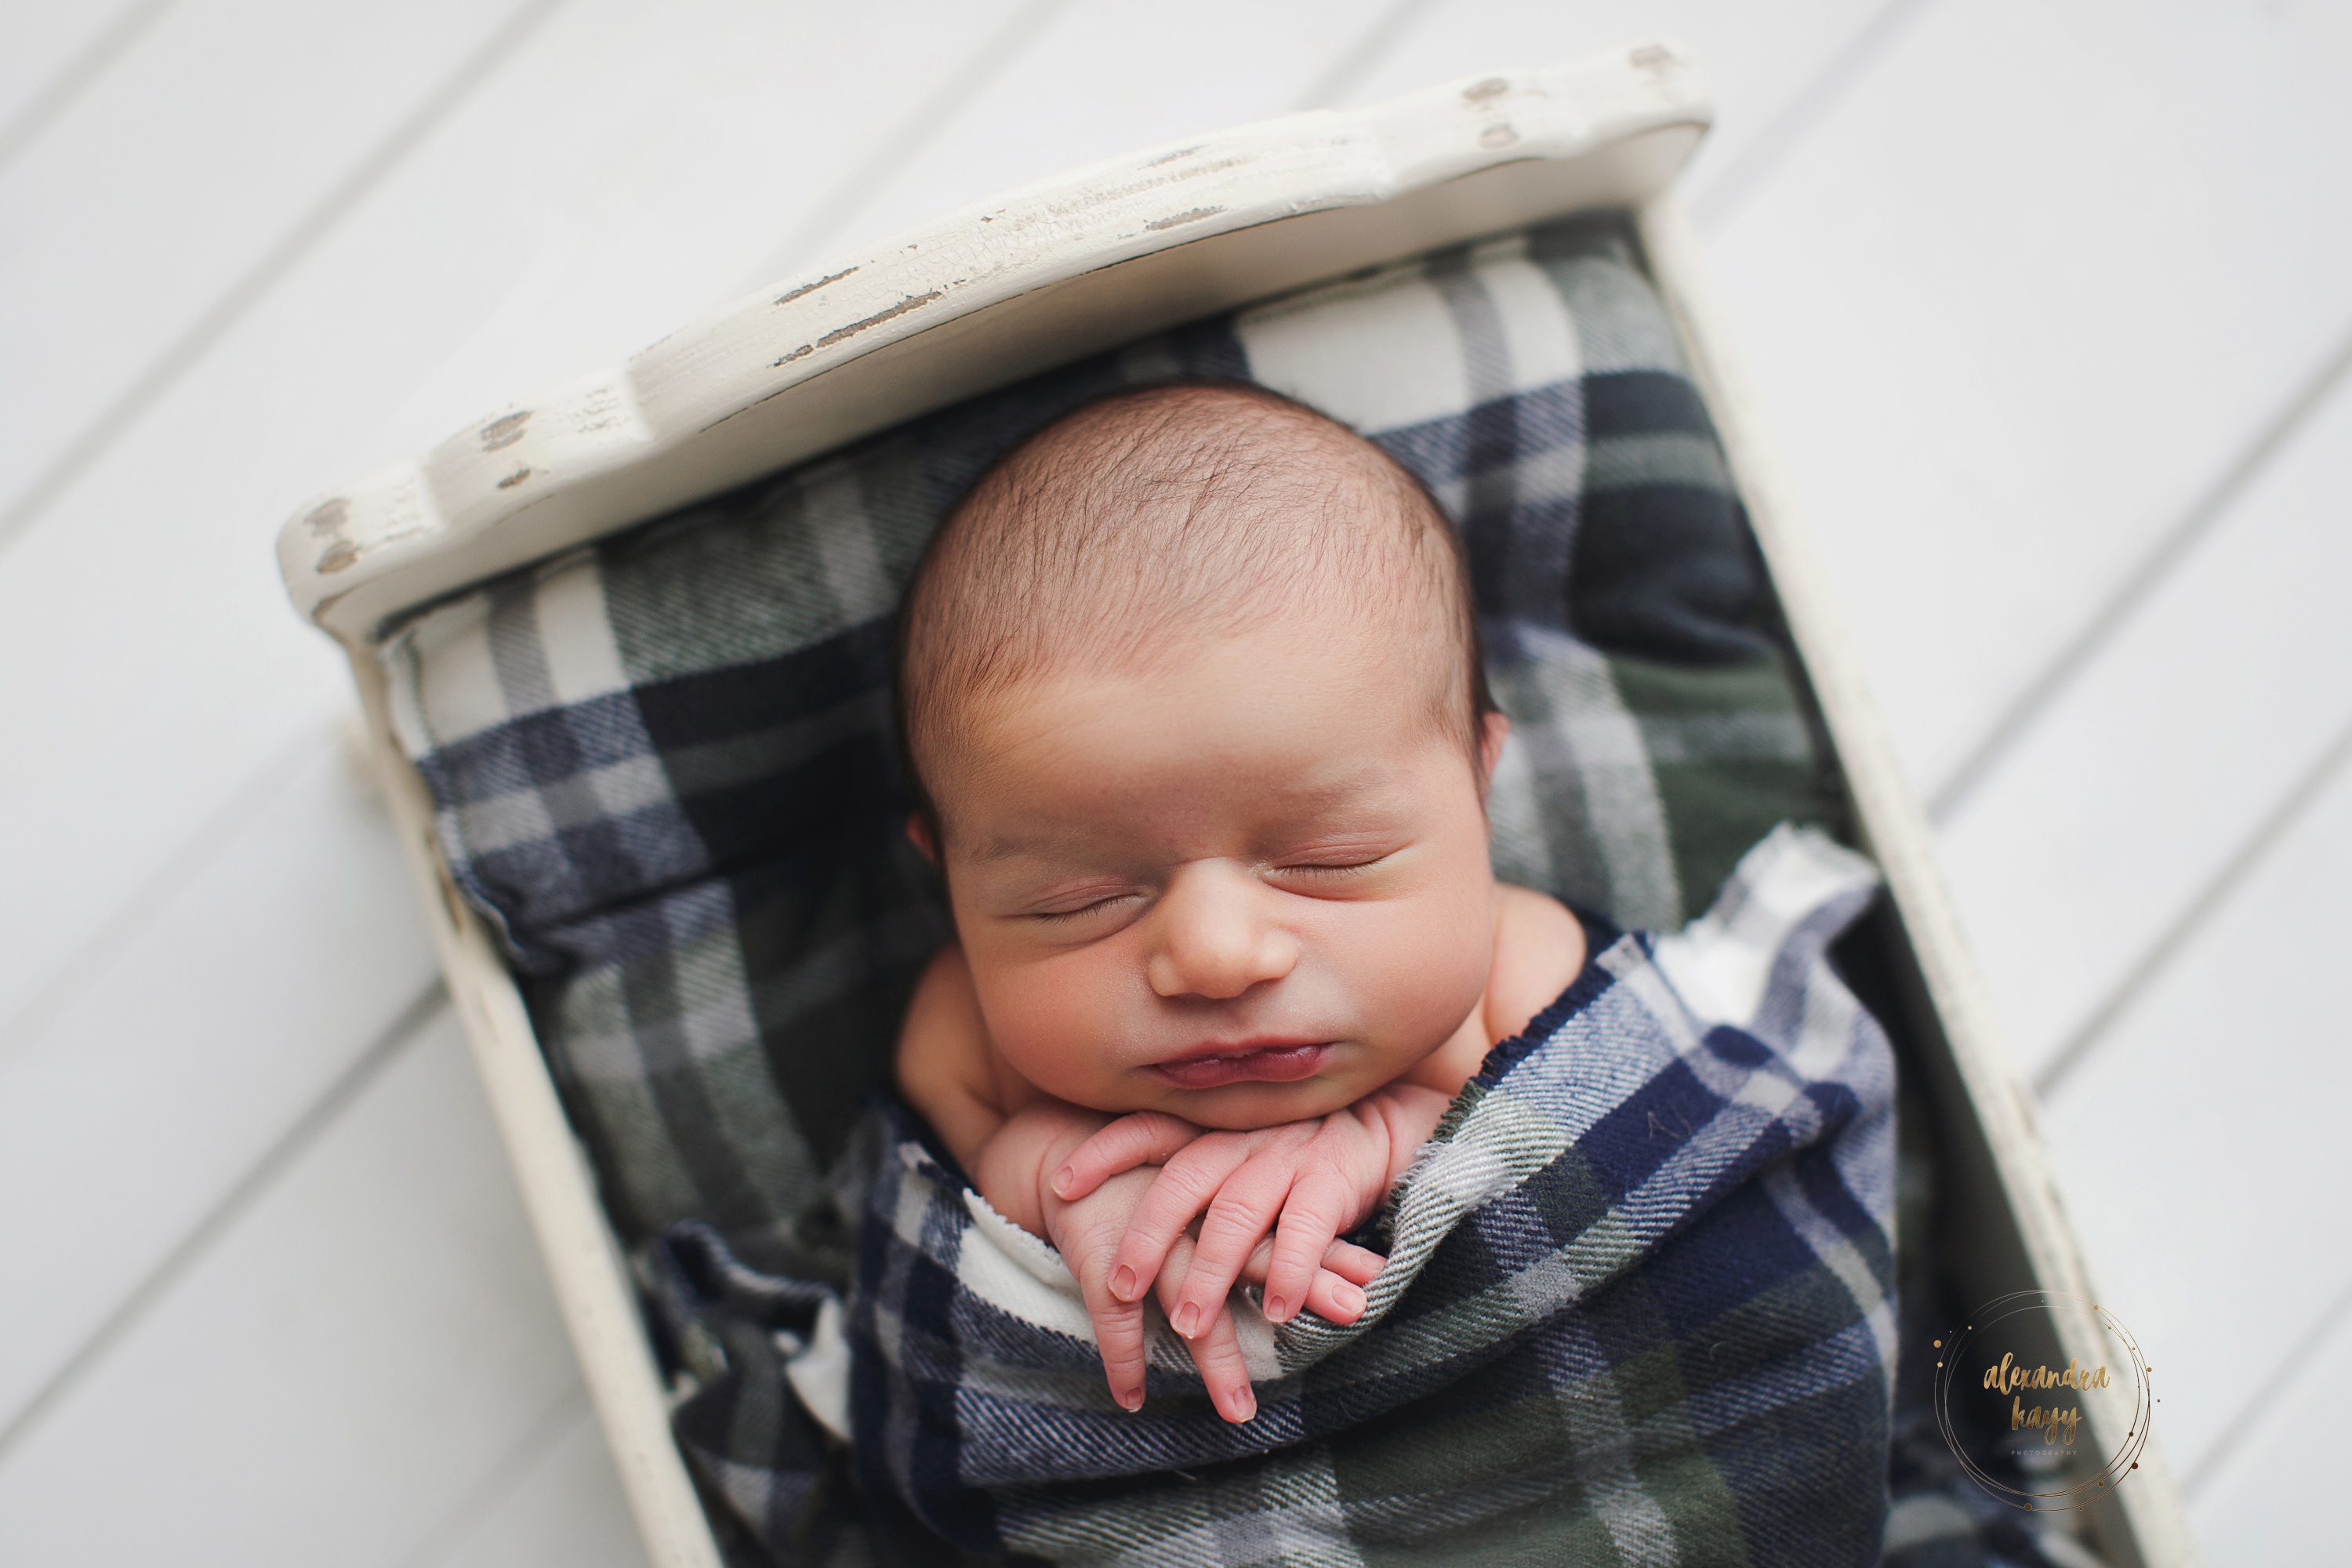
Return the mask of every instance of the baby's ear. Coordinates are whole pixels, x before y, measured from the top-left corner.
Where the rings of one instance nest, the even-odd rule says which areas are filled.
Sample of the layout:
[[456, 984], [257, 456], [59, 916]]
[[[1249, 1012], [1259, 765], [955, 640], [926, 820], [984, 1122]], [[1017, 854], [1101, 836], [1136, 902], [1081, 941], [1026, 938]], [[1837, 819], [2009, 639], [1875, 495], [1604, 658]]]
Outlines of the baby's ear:
[[919, 812], [909, 814], [905, 826], [906, 836], [929, 862], [936, 866], [939, 860], [935, 840], [929, 825]]
[[1491, 711], [1483, 716], [1479, 739], [1480, 790], [1482, 800], [1490, 786], [1510, 731], [1511, 723], [1507, 716], [1498, 711]]

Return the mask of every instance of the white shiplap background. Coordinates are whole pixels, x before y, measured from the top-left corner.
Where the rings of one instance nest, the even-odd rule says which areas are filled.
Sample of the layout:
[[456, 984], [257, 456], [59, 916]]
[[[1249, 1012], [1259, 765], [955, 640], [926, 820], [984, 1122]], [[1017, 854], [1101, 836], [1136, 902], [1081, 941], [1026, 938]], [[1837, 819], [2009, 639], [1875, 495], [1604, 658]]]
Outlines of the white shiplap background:
[[887, 8], [770, 0], [420, 0], [369, 7], [268, 0], [0, 0], [0, 1563], [32, 1564], [629, 1565], [642, 1562], [383, 819], [347, 759], [345, 675], [280, 598], [268, 542], [298, 501], [775, 276], [996, 188], [1191, 132], [1671, 32], [1712, 68], [1721, 120], [1685, 187], [1905, 761], [1926, 799], [2104, 1295], [2151, 1350], [2166, 1399], [2158, 1427], [2214, 1564], [2341, 1562], [2334, 1495], [2352, 1384], [2352, 1049], [2342, 1003], [2352, 869], [2352, 9], [2328, 0], [906, 0]]

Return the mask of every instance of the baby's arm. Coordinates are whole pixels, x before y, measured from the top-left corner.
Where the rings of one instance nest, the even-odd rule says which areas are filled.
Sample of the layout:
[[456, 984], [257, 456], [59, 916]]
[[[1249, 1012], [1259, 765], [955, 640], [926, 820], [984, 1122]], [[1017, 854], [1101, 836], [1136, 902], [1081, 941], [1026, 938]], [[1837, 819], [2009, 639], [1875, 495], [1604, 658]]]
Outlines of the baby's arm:
[[[977, 1182], [982, 1152], [1009, 1120], [1011, 1110], [988, 1056], [985, 1027], [960, 943], [950, 942], [933, 957], [919, 978], [902, 1026], [895, 1060], [898, 1089]], [[983, 1194], [1011, 1218], [1010, 1208], [982, 1187]], [[1041, 1236], [1041, 1226], [1016, 1220]]]

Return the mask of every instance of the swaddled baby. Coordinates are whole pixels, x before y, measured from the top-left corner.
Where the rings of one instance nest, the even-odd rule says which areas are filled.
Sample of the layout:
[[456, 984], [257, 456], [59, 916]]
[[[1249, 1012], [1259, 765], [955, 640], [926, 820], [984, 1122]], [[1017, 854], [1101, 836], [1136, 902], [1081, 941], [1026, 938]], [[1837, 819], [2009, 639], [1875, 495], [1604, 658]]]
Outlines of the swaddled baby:
[[1066, 415], [1001, 460], [950, 517], [921, 564], [902, 612], [898, 690], [903, 740], [920, 803], [909, 832], [943, 874], [958, 933], [921, 978], [898, 1045], [898, 1081], [993, 1208], [1056, 1246], [1082, 1285], [1114, 1398], [1130, 1411], [1144, 1402], [1144, 1300], [1154, 1297], [1187, 1340], [1216, 1408], [1233, 1422], [1256, 1410], [1225, 1301], [1236, 1280], [1262, 1286], [1265, 1315], [1355, 1321], [1382, 1259], [1337, 1239], [1369, 1218], [1489, 1050], [1560, 994], [1584, 963], [1582, 928], [1556, 900], [1493, 879], [1484, 800], [1508, 725], [1487, 699], [1460, 544], [1427, 491], [1374, 446], [1304, 406], [1247, 385], [1178, 384], [1118, 395]]

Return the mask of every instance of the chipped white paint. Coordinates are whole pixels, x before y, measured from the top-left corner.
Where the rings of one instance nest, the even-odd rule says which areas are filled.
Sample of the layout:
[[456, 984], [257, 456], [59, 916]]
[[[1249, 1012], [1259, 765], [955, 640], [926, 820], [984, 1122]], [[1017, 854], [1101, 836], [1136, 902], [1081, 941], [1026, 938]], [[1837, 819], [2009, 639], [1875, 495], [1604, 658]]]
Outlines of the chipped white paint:
[[1455, 83], [1367, 109], [1303, 112], [1103, 163], [975, 205], [741, 300], [610, 368], [572, 380], [440, 444], [416, 461], [391, 466], [305, 506], [279, 535], [279, 562], [298, 607], [348, 641], [363, 640], [396, 611], [1060, 361], [1293, 287], [1568, 210], [1638, 203], [1663, 189], [1696, 143], [1708, 116], [1706, 87], [1692, 66], [1655, 45], [1559, 68]]

